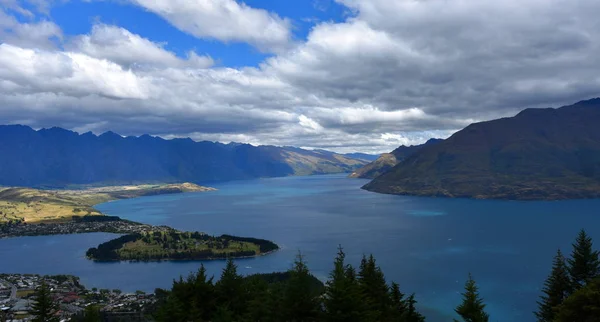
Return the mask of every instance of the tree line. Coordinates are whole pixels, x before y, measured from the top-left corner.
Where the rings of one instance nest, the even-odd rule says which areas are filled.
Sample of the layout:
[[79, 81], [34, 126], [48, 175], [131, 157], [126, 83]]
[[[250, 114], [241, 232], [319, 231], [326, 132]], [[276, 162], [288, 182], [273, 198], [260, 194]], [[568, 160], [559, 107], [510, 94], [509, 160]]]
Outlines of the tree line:
[[401, 292], [397, 283], [388, 285], [384, 275], [373, 256], [364, 256], [358, 270], [345, 262], [345, 252], [340, 248], [334, 262], [334, 267], [329, 276], [329, 280], [324, 284], [317, 280], [310, 272], [301, 254], [297, 256], [292, 269], [285, 273], [241, 277], [233, 261], [229, 259], [218, 281], [214, 282], [213, 277], [208, 277], [202, 265], [197, 273], [192, 274], [186, 279], [175, 280], [170, 291], [156, 290], [158, 301], [154, 317], [158, 321], [273, 321], [324, 321], [357, 322], [362, 321], [417, 322], [424, 321], [424, 317], [418, 312], [414, 295], [407, 295]]
[[[267, 322], [287, 321], [296, 322], [423, 322], [426, 318], [418, 311], [415, 295], [403, 293], [397, 283], [388, 284], [382, 271], [373, 256], [363, 256], [358, 269], [345, 262], [345, 253], [340, 246], [327, 282], [323, 284], [311, 274], [301, 254], [297, 256], [292, 268], [286, 273], [261, 274], [243, 277], [238, 273], [236, 265], [230, 257], [217, 282], [213, 277], [208, 277], [204, 265], [185, 279], [181, 277], [173, 282], [171, 290], [156, 289], [155, 293], [157, 301], [151, 312], [152, 320], [173, 322], [177, 321], [248, 322], [254, 321]], [[568, 259], [558, 250], [554, 258], [551, 272], [545, 282], [535, 315], [538, 322], [600, 322], [600, 255], [593, 247], [592, 240], [583, 229], [578, 235]], [[490, 318], [476, 283], [469, 273], [462, 295], [462, 302], [454, 309], [460, 319], [453, 322], [489, 322]], [[37, 296], [43, 298], [48, 296], [40, 290]], [[45, 301], [39, 301], [52, 309], [52, 304]]]

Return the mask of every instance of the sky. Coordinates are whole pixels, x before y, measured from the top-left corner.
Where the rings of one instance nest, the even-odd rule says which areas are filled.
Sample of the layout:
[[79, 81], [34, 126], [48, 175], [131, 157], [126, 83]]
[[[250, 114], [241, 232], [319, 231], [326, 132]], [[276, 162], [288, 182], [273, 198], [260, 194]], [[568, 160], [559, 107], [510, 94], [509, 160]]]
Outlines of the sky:
[[82, 133], [89, 131], [99, 134], [109, 130], [125, 135], [151, 134], [166, 138], [183, 137], [202, 140], [328, 149], [339, 152], [387, 153], [400, 145], [420, 144], [433, 137], [445, 138], [471, 123], [514, 115], [524, 108], [557, 107], [600, 95], [600, 0], [261, 0], [0, 0], [0, 124], [24, 124], [36, 128], [58, 126]]

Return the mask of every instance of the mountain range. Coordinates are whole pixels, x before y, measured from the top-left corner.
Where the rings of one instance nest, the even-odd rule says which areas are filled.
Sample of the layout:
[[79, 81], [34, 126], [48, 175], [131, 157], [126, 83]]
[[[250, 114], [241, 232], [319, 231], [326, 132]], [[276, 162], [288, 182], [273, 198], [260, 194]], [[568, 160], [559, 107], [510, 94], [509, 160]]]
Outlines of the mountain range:
[[425, 144], [408, 146], [402, 145], [390, 153], [385, 153], [381, 155], [375, 160], [353, 172], [349, 177], [354, 178], [365, 178], [372, 179], [388, 171], [404, 159], [420, 150], [423, 147], [436, 144], [442, 141], [442, 139], [429, 139]]
[[224, 144], [205, 141], [196, 142], [188, 138], [167, 140], [147, 135], [136, 137], [124, 137], [113, 132], [107, 132], [98, 136], [90, 132], [82, 134], [56, 127], [48, 129], [35, 130], [23, 125], [0, 125], [0, 186], [61, 187], [76, 184], [105, 184], [190, 182], [205, 183], [229, 180], [284, 176], [351, 172], [369, 162], [322, 150], [313, 151], [290, 147], [258, 146], [236, 143]]
[[600, 198], [600, 99], [596, 98], [560, 108], [527, 109], [512, 117], [472, 124], [440, 143], [424, 147], [363, 187], [368, 190], [382, 193], [433, 196], [533, 200], [548, 199]]

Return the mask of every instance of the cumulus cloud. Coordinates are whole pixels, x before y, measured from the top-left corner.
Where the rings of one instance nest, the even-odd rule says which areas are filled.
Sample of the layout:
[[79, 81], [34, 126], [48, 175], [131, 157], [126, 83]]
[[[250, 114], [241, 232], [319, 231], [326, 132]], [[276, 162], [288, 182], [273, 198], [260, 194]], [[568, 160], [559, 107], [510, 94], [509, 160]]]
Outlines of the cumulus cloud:
[[[43, 20], [38, 22], [24, 23], [18, 22], [14, 17], [9, 15], [0, 8], [0, 42], [10, 43], [24, 47], [39, 48], [57, 48], [57, 43], [62, 40], [63, 36], [61, 28], [51, 21]], [[19, 7], [15, 7], [23, 10], [19, 12], [24, 12], [33, 15], [29, 12]]]
[[263, 51], [270, 52], [279, 52], [290, 46], [291, 36], [291, 22], [265, 10], [253, 8], [241, 2], [234, 0], [128, 0], [133, 3], [159, 15], [181, 30], [200, 38], [210, 38], [226, 42], [243, 42], [248, 43]]
[[75, 50], [95, 58], [106, 59], [128, 67], [136, 65], [146, 65], [150, 66], [204, 68], [210, 67], [214, 63], [211, 57], [205, 56], [200, 56], [191, 50], [187, 54], [187, 59], [182, 59], [178, 57], [173, 53], [164, 49], [162, 45], [151, 41], [138, 35], [134, 34], [123, 28], [115, 26], [103, 24], [95, 24], [92, 28], [90, 34], [76, 37], [68, 46], [71, 50]]
[[9, 92], [3, 94], [32, 93], [52, 93], [78, 97], [93, 95], [99, 95], [119, 99], [143, 99], [148, 98], [149, 88], [144, 80], [135, 75], [130, 71], [123, 70], [119, 65], [105, 60], [99, 60], [79, 53], [63, 52], [52, 52], [40, 50], [26, 49], [7, 44], [0, 44], [0, 77], [5, 82], [12, 85]]
[[[595, 16], [600, 10], [600, 2], [593, 0], [511, 0], [494, 2], [470, 0], [451, 1], [441, 0], [337, 0], [355, 13], [342, 23], [322, 22], [313, 27], [305, 41], [289, 47], [291, 36], [288, 20], [232, 0], [158, 1], [135, 0], [137, 4], [163, 17], [179, 28], [198, 37], [247, 42], [265, 50], [286, 49], [267, 59], [257, 67], [229, 68], [211, 66], [212, 59], [193, 53], [182, 59], [159, 44], [117, 26], [97, 24], [90, 33], [66, 41], [65, 50], [40, 44], [57, 33], [46, 33], [30, 42], [20, 42], [13, 30], [4, 35], [0, 48], [0, 119], [5, 123], [23, 123], [38, 127], [55, 125], [83, 131], [116, 131], [126, 135], [152, 134], [167, 137], [191, 137], [198, 140], [239, 141], [257, 144], [289, 145], [349, 151], [386, 152], [398, 146], [421, 143], [432, 137], [445, 137], [472, 122], [513, 115], [523, 108], [557, 106], [600, 95], [600, 24]], [[0, 19], [0, 29], [7, 24], [18, 27], [16, 21]]]

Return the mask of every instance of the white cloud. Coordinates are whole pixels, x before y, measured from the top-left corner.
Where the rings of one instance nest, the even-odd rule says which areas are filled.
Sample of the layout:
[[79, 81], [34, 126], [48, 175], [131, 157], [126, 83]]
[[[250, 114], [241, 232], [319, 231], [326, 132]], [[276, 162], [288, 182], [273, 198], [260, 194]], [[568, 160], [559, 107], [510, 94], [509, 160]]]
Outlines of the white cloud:
[[7, 14], [0, 8], [0, 42], [9, 43], [20, 46], [32, 48], [56, 48], [57, 42], [61, 41], [63, 37], [61, 28], [51, 21], [43, 20], [38, 22], [26, 23], [20, 23], [13, 17]]
[[210, 38], [225, 42], [246, 42], [263, 51], [272, 52], [279, 52], [289, 47], [291, 40], [291, 22], [265, 10], [253, 8], [241, 2], [234, 0], [128, 0], [159, 15], [181, 30], [200, 38]]
[[211, 66], [214, 62], [209, 56], [200, 56], [192, 51], [188, 52], [187, 59], [182, 59], [178, 57], [172, 52], [165, 50], [161, 44], [158, 44], [140, 36], [132, 33], [125, 29], [115, 26], [103, 24], [95, 24], [92, 28], [90, 34], [76, 37], [68, 46], [71, 49], [99, 59], [106, 59], [122, 65], [130, 67], [136, 65], [146, 65], [150, 66], [192, 68], [206, 68]]
[[[81, 35], [68, 43], [66, 51], [33, 43], [4, 43], [0, 48], [0, 119], [37, 126], [59, 126], [97, 131], [113, 130], [126, 135], [148, 134], [199, 139], [324, 148], [347, 152], [354, 150], [373, 152], [390, 151], [399, 145], [421, 143], [432, 137], [445, 137], [471, 122], [511, 115], [523, 108], [557, 106], [600, 95], [600, 27], [595, 16], [600, 10], [600, 2], [594, 0], [446, 1], [337, 0], [353, 9], [356, 14], [342, 23], [320, 23], [312, 29], [306, 41], [263, 62], [259, 67], [233, 68], [209, 67], [209, 58], [191, 55], [187, 59], [178, 57], [160, 45], [117, 26], [97, 25], [89, 35]], [[253, 9], [234, 1], [138, 1], [141, 5], [162, 16], [181, 29], [198, 36], [227, 41], [246, 41], [262, 48], [285, 47], [290, 41], [289, 23], [265, 11]], [[284, 27], [278, 37], [263, 32], [271, 22]], [[233, 24], [229, 22], [240, 17], [244, 18]]]
[[0, 76], [3, 80], [19, 85], [18, 89], [10, 94], [37, 92], [42, 93], [47, 92], [78, 97], [93, 95], [99, 95], [122, 99], [128, 98], [137, 99], [148, 98], [149, 89], [146, 85], [144, 80], [134, 75], [131, 71], [123, 70], [120, 66], [105, 60], [100, 60], [78, 53], [64, 52], [54, 52], [39, 50], [25, 49], [7, 44], [0, 44]]

